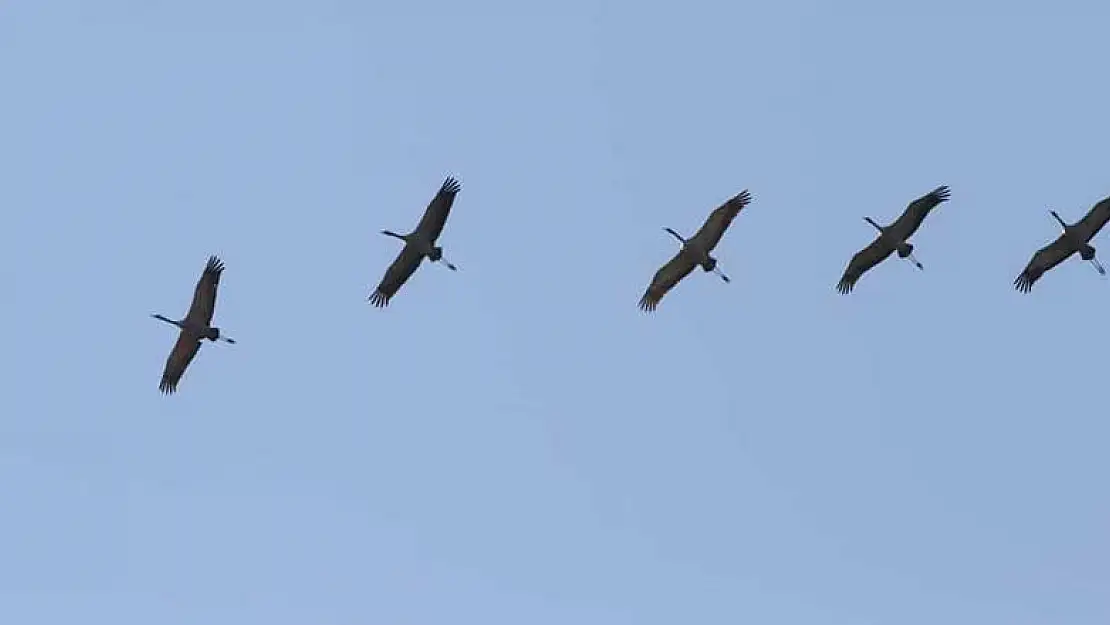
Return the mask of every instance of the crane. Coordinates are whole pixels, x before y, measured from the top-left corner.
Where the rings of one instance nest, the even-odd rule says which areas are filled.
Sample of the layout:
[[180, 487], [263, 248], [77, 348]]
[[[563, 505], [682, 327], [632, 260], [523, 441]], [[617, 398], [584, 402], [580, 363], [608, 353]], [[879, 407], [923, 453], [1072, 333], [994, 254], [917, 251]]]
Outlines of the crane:
[[1056, 266], [1078, 251], [1083, 260], [1089, 261], [1099, 274], [1105, 276], [1107, 272], [1095, 256], [1096, 249], [1088, 243], [1103, 227], [1110, 218], [1110, 196], [1094, 205], [1083, 218], [1069, 226], [1054, 209], [1049, 211], [1064, 231], [1051, 243], [1038, 250], [1014, 281], [1015, 289], [1028, 294], [1033, 285], [1043, 274]]
[[722, 272], [718, 265], [718, 260], [710, 255], [736, 216], [752, 200], [749, 191], [745, 189], [712, 211], [698, 231], [689, 239], [685, 239], [674, 230], [668, 227], [663, 229], [682, 243], [680, 250], [656, 272], [640, 300], [638, 305], [640, 309], [646, 312], [654, 311], [663, 297], [679, 282], [693, 271], [696, 266], [701, 266], [704, 272], [714, 272], [726, 283], [730, 282], [729, 277]]
[[223, 263], [215, 256], [210, 256], [201, 276], [196, 285], [192, 302], [186, 316], [180, 320], [174, 320], [158, 314], [152, 314], [154, 318], [168, 323], [180, 328], [179, 336], [167, 359], [159, 388], [166, 395], [176, 392], [177, 386], [186, 369], [199, 351], [202, 339], [207, 339], [212, 342], [219, 340], [234, 344], [235, 340], [223, 335], [220, 328], [211, 326], [219, 281], [224, 268]]
[[842, 294], [850, 293], [861, 276], [896, 251], [899, 258], [908, 259], [919, 269], [923, 269], [922, 265], [913, 254], [914, 246], [907, 241], [918, 229], [929, 212], [941, 203], [949, 200], [950, 188], [942, 185], [909, 203], [899, 218], [888, 226], [881, 226], [869, 217], [864, 217], [865, 221], [878, 230], [879, 234], [873, 242], [855, 254], [851, 259], [837, 286], [837, 290]]
[[459, 182], [453, 177], [448, 177], [427, 206], [423, 216], [414, 230], [404, 236], [388, 230], [382, 230], [381, 233], [404, 241], [404, 246], [395, 259], [387, 269], [380, 283], [368, 299], [376, 307], [384, 307], [416, 270], [425, 257], [434, 262], [440, 262], [452, 271], [456, 271], [457, 267], [444, 259], [442, 247], [436, 246], [435, 242], [441, 233], [456, 196], [461, 189]]

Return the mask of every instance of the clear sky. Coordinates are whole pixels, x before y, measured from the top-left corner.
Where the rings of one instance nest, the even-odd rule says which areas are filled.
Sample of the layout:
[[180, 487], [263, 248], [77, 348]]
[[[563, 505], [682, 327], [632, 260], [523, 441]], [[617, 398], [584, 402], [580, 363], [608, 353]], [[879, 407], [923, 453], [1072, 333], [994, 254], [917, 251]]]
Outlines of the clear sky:
[[[978, 2], [741, 2], [381, 3], [329, 0], [148, 1], [8, 0], [0, 3], [0, 253], [6, 283], [0, 417], [0, 622], [15, 624], [206, 625], [737, 625], [1104, 625], [1110, 621], [1110, 461], [1103, 391], [1110, 283], [1077, 258], [1048, 273], [1027, 297], [1011, 284], [1033, 252], [1059, 234], [1050, 207], [1072, 222], [1109, 193], [1106, 4]], [[649, 317], [635, 306], [654, 271], [678, 249], [664, 225], [690, 235], [721, 201], [747, 187], [754, 196], [715, 251], [732, 284], [696, 270]], [[378, 230], [409, 230], [447, 174], [464, 185], [440, 241], [459, 272], [426, 263], [384, 311], [365, 302], [400, 246]], [[148, 315], [183, 316], [208, 254], [227, 263], [214, 319], [238, 344], [205, 344], [172, 398], [156, 388], [177, 331]], [[875, 236], [864, 215], [887, 224], [913, 199], [943, 183], [953, 191], [913, 238], [924, 272], [894, 258], [866, 274], [849, 297], [833, 288], [851, 255]], [[1110, 232], [1093, 241], [1110, 265]]]

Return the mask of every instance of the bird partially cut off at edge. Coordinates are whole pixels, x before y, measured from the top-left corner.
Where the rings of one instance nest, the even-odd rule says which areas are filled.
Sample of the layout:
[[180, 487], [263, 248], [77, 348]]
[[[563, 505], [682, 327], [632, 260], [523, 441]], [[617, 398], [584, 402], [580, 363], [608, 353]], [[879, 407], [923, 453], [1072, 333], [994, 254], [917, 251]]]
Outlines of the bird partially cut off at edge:
[[199, 351], [202, 339], [207, 339], [212, 342], [219, 340], [234, 344], [235, 340], [223, 335], [218, 327], [211, 326], [220, 278], [224, 268], [223, 263], [215, 256], [210, 256], [202, 274], [195, 287], [193, 300], [184, 319], [174, 320], [155, 313], [152, 317], [176, 326], [181, 329], [178, 338], [167, 359], [159, 388], [162, 393], [169, 394], [176, 392], [178, 384], [186, 369]]
[[443, 249], [435, 244], [442, 231], [456, 196], [462, 188], [454, 177], [448, 177], [427, 206], [422, 218], [415, 229], [406, 235], [401, 235], [388, 230], [381, 231], [382, 234], [402, 240], [405, 244], [395, 259], [387, 269], [380, 283], [368, 299], [375, 307], [385, 307], [402, 286], [414, 273], [424, 258], [443, 264], [454, 272], [458, 268], [443, 258]]
[[1088, 243], [1110, 220], [1110, 196], [1095, 204], [1082, 219], [1069, 226], [1054, 210], [1048, 211], [1064, 230], [1054, 241], [1035, 252], [1026, 266], [1014, 281], [1015, 288], [1020, 292], [1029, 293], [1036, 282], [1047, 272], [1077, 252], [1083, 260], [1089, 261], [1099, 274], [1105, 276], [1106, 270], [1095, 256], [1096, 249]]
[[651, 312], [655, 310], [663, 297], [679, 282], [693, 271], [696, 266], [701, 266], [704, 272], [714, 272], [726, 283], [731, 280], [719, 269], [717, 260], [711, 253], [740, 210], [750, 203], [751, 196], [748, 190], [744, 190], [712, 211], [700, 229], [689, 239], [685, 239], [671, 228], [663, 228], [682, 243], [680, 250], [654, 274], [652, 280], [639, 301], [638, 307], [645, 312]]
[[919, 269], [923, 269], [922, 265], [913, 255], [914, 246], [907, 241], [918, 229], [931, 210], [949, 199], [950, 188], [942, 185], [911, 202], [897, 220], [885, 227], [881, 226], [869, 217], [863, 219], [878, 230], [879, 234], [873, 242], [852, 257], [837, 286], [837, 290], [842, 294], [849, 294], [863, 274], [897, 251], [899, 257], [910, 261]]

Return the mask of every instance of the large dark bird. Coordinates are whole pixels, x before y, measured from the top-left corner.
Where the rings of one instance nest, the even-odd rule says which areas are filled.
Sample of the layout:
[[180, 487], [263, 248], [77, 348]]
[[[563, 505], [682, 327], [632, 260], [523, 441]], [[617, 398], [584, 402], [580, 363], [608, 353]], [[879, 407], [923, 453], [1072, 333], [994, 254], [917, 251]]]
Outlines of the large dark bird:
[[1095, 204], [1083, 218], [1070, 226], [1053, 210], [1049, 211], [1063, 229], [1062, 233], [1051, 243], [1037, 251], [1024, 269], [1014, 281], [1014, 285], [1019, 291], [1028, 293], [1034, 284], [1044, 273], [1053, 268], [1078, 251], [1081, 258], [1090, 262], [1101, 275], [1106, 275], [1106, 271], [1095, 256], [1096, 249], [1088, 243], [1103, 227], [1110, 218], [1110, 196]]
[[211, 325], [220, 277], [224, 269], [222, 262], [213, 255], [208, 260], [202, 275], [196, 285], [191, 305], [184, 319], [174, 320], [155, 313], [152, 317], [174, 325], [180, 328], [179, 336], [167, 360], [159, 388], [164, 394], [171, 394], [175, 392], [180, 379], [200, 348], [202, 339], [213, 341], [221, 340], [234, 344], [234, 340], [221, 334], [220, 328]]
[[443, 258], [443, 249], [434, 244], [442, 231], [455, 198], [461, 187], [456, 179], [448, 177], [428, 205], [421, 220], [415, 229], [408, 234], [402, 235], [386, 230], [381, 231], [382, 234], [400, 239], [406, 243], [396, 258], [388, 268], [378, 286], [368, 299], [375, 307], [384, 307], [416, 270], [425, 257], [434, 262], [441, 262], [454, 272], [458, 268]]
[[843, 294], [850, 293], [862, 275], [896, 251], [899, 257], [911, 261], [919, 270], [924, 268], [913, 255], [914, 246], [907, 241], [918, 229], [931, 210], [949, 199], [950, 189], [946, 186], [939, 186], [934, 190], [911, 202], [896, 221], [885, 227], [881, 226], [869, 217], [863, 219], [879, 231], [878, 237], [869, 245], [853, 256], [837, 286], [837, 290]]
[[639, 301], [638, 307], [645, 312], [654, 311], [665, 294], [690, 273], [695, 267], [700, 265], [706, 273], [712, 271], [727, 283], [731, 280], [717, 267], [719, 261], [710, 254], [736, 216], [752, 200], [748, 190], [744, 190], [714, 210], [708, 217], [700, 229], [689, 239], [685, 239], [675, 231], [668, 227], [663, 229], [683, 243], [681, 249], [665, 264], [656, 272], [650, 284]]

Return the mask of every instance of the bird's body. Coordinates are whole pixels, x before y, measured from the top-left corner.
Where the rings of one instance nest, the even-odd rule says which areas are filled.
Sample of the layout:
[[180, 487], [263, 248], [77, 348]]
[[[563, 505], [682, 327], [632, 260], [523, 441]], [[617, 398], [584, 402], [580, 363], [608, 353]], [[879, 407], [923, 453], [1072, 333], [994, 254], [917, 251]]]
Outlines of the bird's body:
[[920, 269], [924, 268], [913, 255], [914, 246], [907, 241], [919, 228], [925, 218], [933, 208], [949, 199], [950, 191], [947, 186], [940, 186], [910, 203], [897, 220], [885, 227], [881, 226], [869, 217], [863, 219], [878, 230], [879, 234], [873, 242], [853, 256], [845, 270], [837, 286], [837, 290], [843, 294], [850, 293], [863, 274], [897, 251], [899, 258], [907, 258]]
[[380, 231], [384, 234], [404, 241], [405, 245], [386, 271], [379, 285], [368, 299], [375, 307], [384, 307], [416, 270], [425, 257], [434, 262], [441, 262], [453, 271], [458, 269], [443, 258], [443, 250], [435, 244], [442, 231], [455, 198], [461, 187], [456, 179], [448, 177], [428, 205], [421, 220], [415, 229], [408, 234], [402, 235], [386, 230]]
[[1033, 285], [1043, 274], [1078, 252], [1083, 260], [1089, 261], [1101, 275], [1106, 275], [1106, 271], [1095, 257], [1095, 248], [1088, 243], [1110, 220], [1110, 196], [1095, 204], [1082, 219], [1069, 226], [1053, 209], [1050, 213], [1062, 227], [1063, 231], [1053, 242], [1043, 247], [1034, 254], [1026, 266], [1014, 281], [1015, 289], [1028, 294]]
[[183, 374], [199, 350], [203, 339], [213, 342], [220, 340], [235, 344], [233, 339], [222, 335], [220, 329], [211, 325], [220, 277], [224, 268], [222, 262], [213, 255], [208, 260], [201, 277], [196, 284], [194, 295], [189, 311], [182, 320], [174, 320], [155, 313], [153, 317], [181, 328], [178, 338], [166, 362], [159, 388], [165, 395], [174, 393]]
[[663, 228], [682, 243], [682, 248], [654, 274], [652, 280], [639, 301], [638, 307], [645, 312], [654, 311], [663, 297], [680, 281], [692, 272], [695, 267], [700, 266], [706, 272], [714, 271], [727, 283], [730, 279], [717, 267], [718, 261], [711, 254], [740, 210], [751, 201], [750, 192], [744, 190], [721, 205], [712, 212], [695, 235], [689, 239], [685, 239], [671, 228]]

